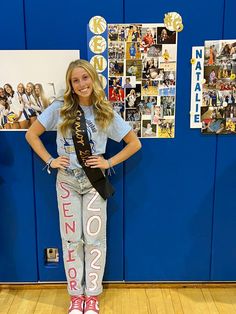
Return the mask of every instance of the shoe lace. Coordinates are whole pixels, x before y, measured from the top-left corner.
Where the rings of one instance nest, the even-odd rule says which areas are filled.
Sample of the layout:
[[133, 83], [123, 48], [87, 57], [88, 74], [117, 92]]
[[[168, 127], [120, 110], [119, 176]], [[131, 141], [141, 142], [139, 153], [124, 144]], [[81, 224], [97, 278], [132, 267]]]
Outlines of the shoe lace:
[[78, 296], [73, 296], [72, 298], [71, 296], [72, 306], [74, 309], [80, 309], [82, 305], [83, 300], [84, 302], [84, 297], [82, 296], [76, 297]]
[[91, 297], [87, 297], [86, 300], [86, 308], [89, 309], [94, 309], [95, 306], [97, 302], [97, 298], [94, 296], [89, 296]]

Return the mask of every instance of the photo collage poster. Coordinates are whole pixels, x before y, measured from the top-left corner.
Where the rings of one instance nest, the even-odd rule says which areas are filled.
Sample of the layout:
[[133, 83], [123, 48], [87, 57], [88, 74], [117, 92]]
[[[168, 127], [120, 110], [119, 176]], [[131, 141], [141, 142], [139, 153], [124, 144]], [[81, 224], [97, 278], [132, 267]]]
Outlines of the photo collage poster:
[[176, 90], [176, 72], [177, 50], [177, 32], [169, 30], [165, 28], [164, 24], [108, 24], [108, 80], [109, 84], [108, 97], [112, 104], [115, 111], [119, 113], [132, 127], [137, 136], [143, 138], [174, 138], [175, 130]]
[[66, 71], [70, 62], [80, 58], [80, 54], [79, 50], [2, 50], [0, 53], [0, 66], [1, 70], [0, 77], [0, 131], [20, 131], [28, 129], [40, 114], [56, 99], [62, 99], [65, 89], [65, 77]]
[[203, 134], [236, 134], [236, 40], [219, 40], [217, 41], [205, 41], [204, 54], [204, 79], [202, 99], [201, 114], [202, 127], [201, 130]]

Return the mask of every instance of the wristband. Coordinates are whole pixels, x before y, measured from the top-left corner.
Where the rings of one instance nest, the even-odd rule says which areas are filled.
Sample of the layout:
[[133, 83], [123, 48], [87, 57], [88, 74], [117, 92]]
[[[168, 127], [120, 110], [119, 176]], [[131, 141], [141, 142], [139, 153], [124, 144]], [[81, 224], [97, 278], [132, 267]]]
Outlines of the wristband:
[[112, 170], [115, 175], [115, 171], [111, 163], [111, 161], [109, 158], [107, 161], [109, 166], [108, 171], [108, 175], [111, 176], [112, 175], [111, 168]]
[[43, 167], [43, 171], [46, 167], [47, 169], [48, 174], [51, 174], [51, 169], [50, 171], [51, 167], [51, 164], [54, 159], [55, 158], [51, 157], [46, 161], [46, 164], [44, 168]]

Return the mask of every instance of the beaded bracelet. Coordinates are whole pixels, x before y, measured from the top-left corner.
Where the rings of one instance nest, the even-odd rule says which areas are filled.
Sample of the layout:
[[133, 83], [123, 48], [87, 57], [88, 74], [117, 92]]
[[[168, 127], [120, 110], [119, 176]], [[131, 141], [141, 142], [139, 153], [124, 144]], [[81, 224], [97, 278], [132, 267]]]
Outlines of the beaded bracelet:
[[55, 158], [51, 157], [47, 160], [45, 167], [44, 166], [43, 171], [46, 167], [47, 169], [48, 174], [51, 174], [51, 169], [50, 171], [51, 167], [51, 164], [54, 159]]
[[111, 176], [112, 175], [111, 168], [112, 170], [115, 175], [115, 171], [111, 163], [111, 161], [109, 158], [107, 161], [109, 166], [108, 171], [108, 175]]

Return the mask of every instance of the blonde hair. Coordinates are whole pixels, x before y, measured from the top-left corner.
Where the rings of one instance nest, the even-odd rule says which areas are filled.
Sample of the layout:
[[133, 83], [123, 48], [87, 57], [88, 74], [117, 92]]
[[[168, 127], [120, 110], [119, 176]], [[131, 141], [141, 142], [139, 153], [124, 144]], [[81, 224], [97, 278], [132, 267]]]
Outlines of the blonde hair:
[[[41, 98], [44, 109], [48, 107], [49, 105], [49, 99], [45, 96], [45, 92], [44, 92], [42, 84], [38, 83], [37, 82], [34, 86], [33, 95], [35, 99], [38, 99], [40, 96]], [[40, 92], [39, 95], [36, 94], [35, 89], [36, 88], [38, 87]]]
[[106, 129], [112, 121], [114, 117], [113, 109], [110, 103], [106, 98], [105, 93], [103, 89], [97, 73], [93, 66], [89, 62], [85, 60], [79, 59], [81, 60], [76, 60], [70, 63], [66, 73], [66, 90], [64, 94], [64, 103], [61, 109], [61, 113], [60, 114], [63, 120], [59, 127], [61, 133], [65, 136], [68, 130], [72, 128], [72, 126], [76, 119], [79, 101], [79, 97], [74, 93], [72, 93], [72, 88], [71, 81], [72, 71], [76, 68], [80, 67], [84, 69], [88, 73], [91, 78], [93, 82], [93, 90], [91, 96], [91, 102], [93, 105], [95, 117], [95, 120], [101, 129]]

